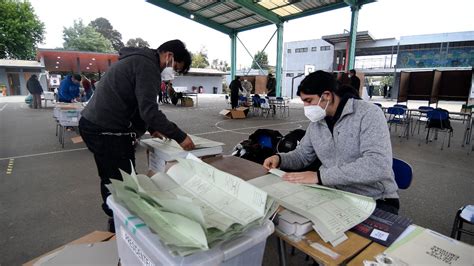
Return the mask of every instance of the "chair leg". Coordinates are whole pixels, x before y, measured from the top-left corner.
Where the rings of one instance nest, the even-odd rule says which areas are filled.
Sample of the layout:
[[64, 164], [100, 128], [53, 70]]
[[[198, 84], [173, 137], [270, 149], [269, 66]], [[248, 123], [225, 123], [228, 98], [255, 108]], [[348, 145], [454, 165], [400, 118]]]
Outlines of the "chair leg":
[[428, 131], [426, 137], [426, 145], [428, 142], [430, 132], [430, 128], [428, 126]]

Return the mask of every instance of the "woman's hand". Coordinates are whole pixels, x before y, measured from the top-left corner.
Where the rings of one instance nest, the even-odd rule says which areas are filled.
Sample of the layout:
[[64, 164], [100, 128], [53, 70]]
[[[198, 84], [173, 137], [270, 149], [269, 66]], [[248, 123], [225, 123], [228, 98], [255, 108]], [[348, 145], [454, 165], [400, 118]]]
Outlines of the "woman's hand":
[[195, 145], [189, 136], [188, 134], [183, 142], [179, 143], [180, 146], [185, 150], [193, 150], [195, 147]]
[[278, 155], [274, 155], [270, 157], [266, 158], [263, 164], [264, 167], [269, 170], [273, 168], [277, 168], [279, 166], [280, 162], [280, 157]]
[[310, 171], [306, 171], [304, 172], [299, 172], [287, 173], [281, 178], [286, 181], [294, 183], [309, 184], [317, 184], [319, 180], [318, 178], [319, 178], [316, 172]]

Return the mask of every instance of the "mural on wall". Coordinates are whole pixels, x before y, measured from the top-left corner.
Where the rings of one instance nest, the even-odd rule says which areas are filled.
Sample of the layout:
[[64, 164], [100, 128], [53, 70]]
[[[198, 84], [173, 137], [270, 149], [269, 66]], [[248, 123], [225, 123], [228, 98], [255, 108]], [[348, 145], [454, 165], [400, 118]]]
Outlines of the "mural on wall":
[[472, 67], [474, 64], [474, 48], [468, 47], [462, 47], [460, 48], [449, 48], [447, 52], [445, 51], [440, 51], [439, 49], [421, 50], [400, 51], [398, 55], [397, 62], [397, 68], [419, 68], [442, 67]]

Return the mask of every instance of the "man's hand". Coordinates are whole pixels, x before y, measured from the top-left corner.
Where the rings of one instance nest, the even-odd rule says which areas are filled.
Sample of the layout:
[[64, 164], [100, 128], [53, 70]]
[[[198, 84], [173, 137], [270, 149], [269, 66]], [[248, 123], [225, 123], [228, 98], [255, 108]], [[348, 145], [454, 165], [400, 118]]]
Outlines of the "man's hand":
[[168, 138], [159, 132], [157, 131], [153, 131], [155, 132], [151, 133], [151, 136], [154, 138], [158, 138], [164, 140], [165, 140]]
[[180, 146], [185, 150], [191, 150], [195, 148], [195, 146], [193, 142], [189, 136], [187, 136], [183, 142], [179, 143]]
[[274, 155], [270, 157], [266, 158], [263, 164], [264, 167], [269, 170], [273, 168], [277, 168], [279, 166], [280, 162], [280, 157], [276, 155]]
[[283, 176], [283, 180], [294, 183], [311, 184], [315, 184], [319, 181], [317, 173], [312, 171], [306, 171], [304, 172], [299, 172], [287, 173]]

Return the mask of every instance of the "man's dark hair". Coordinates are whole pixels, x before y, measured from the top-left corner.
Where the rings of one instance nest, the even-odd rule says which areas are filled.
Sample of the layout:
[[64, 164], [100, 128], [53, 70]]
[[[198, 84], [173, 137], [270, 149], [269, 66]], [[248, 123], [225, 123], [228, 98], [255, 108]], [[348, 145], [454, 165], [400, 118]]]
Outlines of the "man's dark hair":
[[81, 81], [82, 78], [81, 75], [77, 74], [74, 74], [73, 76], [75, 80], [80, 81]]
[[351, 72], [354, 76], [356, 73], [355, 69], [351, 69], [350, 72], [350, 74]]
[[321, 70], [319, 70], [309, 74], [303, 79], [298, 88], [297, 93], [298, 97], [302, 93], [310, 95], [317, 95], [321, 96], [321, 94], [325, 91], [335, 92], [337, 88], [337, 84], [336, 80], [332, 74]]
[[173, 53], [175, 62], [180, 62], [184, 63], [183, 67], [180, 72], [182, 74], [186, 74], [189, 70], [192, 61], [190, 52], [187, 50], [185, 45], [182, 41], [175, 39], [177, 40], [174, 40], [168, 41], [160, 45], [157, 49], [158, 53], [163, 52], [171, 52]]
[[36, 76], [38, 75], [35, 74], [31, 75], [31, 77], [32, 78], [36, 79], [38, 77]]

